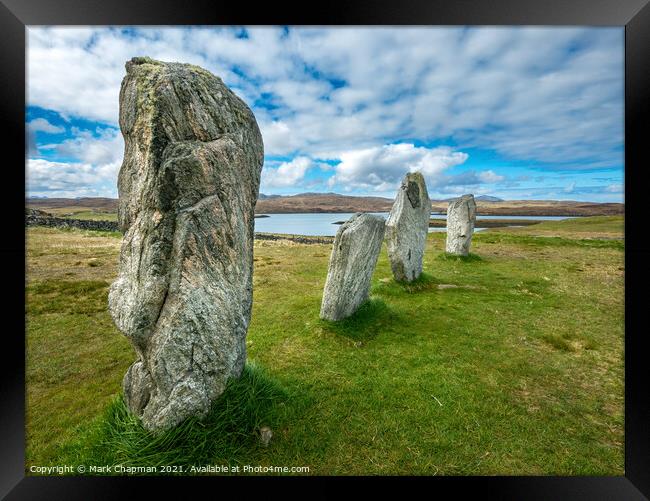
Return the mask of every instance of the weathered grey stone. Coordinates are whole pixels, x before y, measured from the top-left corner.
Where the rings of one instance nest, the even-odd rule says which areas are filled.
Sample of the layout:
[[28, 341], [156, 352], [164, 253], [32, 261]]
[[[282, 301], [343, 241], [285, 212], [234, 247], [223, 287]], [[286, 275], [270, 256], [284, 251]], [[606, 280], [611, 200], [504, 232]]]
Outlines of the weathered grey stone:
[[385, 227], [384, 219], [379, 216], [357, 213], [341, 226], [338, 231], [334, 242], [321, 305], [320, 317], [327, 320], [336, 321], [350, 316], [368, 299], [372, 275], [374, 271], [384, 237]]
[[467, 256], [469, 251], [476, 218], [476, 204], [473, 195], [468, 194], [449, 202], [447, 213], [447, 227], [446, 252], [450, 254]]
[[386, 222], [386, 238], [388, 254], [394, 278], [398, 281], [409, 282], [418, 278], [422, 271], [424, 254], [429, 225], [431, 206], [424, 178], [420, 172], [409, 173], [404, 177], [389, 216]]
[[273, 433], [270, 427], [266, 426], [264, 426], [259, 430], [260, 436], [260, 442], [264, 447], [268, 446], [273, 436]]
[[109, 309], [118, 328], [129, 338], [139, 358], [124, 376], [123, 386], [126, 403], [150, 431], [172, 427], [187, 417], [205, 415], [214, 399], [222, 393], [229, 378], [239, 377], [246, 361], [245, 339], [251, 314], [254, 212], [263, 160], [263, 141], [252, 111], [214, 75], [197, 66], [135, 58], [126, 63], [126, 74], [120, 90], [120, 127], [125, 140], [124, 159], [118, 177], [119, 202], [118, 221], [123, 234], [118, 277], [109, 291]]

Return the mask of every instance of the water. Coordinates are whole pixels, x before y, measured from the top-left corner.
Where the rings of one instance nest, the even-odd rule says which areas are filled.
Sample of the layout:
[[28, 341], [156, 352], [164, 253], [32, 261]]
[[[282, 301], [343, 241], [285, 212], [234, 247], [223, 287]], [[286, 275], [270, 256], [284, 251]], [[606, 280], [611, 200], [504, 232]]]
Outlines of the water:
[[[269, 214], [267, 218], [255, 218], [255, 231], [259, 232], [317, 236], [334, 236], [338, 230], [340, 226], [332, 223], [348, 220], [354, 213], [299, 213], [297, 214]], [[484, 219], [519, 219], [542, 220], [560, 220], [569, 218], [564, 216], [477, 216], [477, 220]], [[387, 219], [389, 212], [379, 212], [373, 213]], [[429, 232], [438, 231], [446, 231], [445, 228], [429, 228]], [[437, 219], [446, 219], [446, 215], [432, 215], [431, 217]], [[477, 221], [476, 231], [481, 231], [480, 225]]]
[[[533, 220], [559, 220], [570, 219], [575, 216], [524, 216], [512, 215], [514, 216], [506, 215], [507, 216], [499, 215], [477, 215], [476, 218], [477, 220], [486, 219], [510, 219]], [[431, 215], [431, 219], [446, 219], [446, 215]]]
[[[334, 236], [341, 225], [332, 224], [338, 221], [346, 221], [355, 214], [353, 213], [300, 213], [296, 214], [271, 214], [266, 218], [255, 218], [255, 231], [260, 232], [318, 236]], [[374, 214], [387, 218], [388, 212]]]

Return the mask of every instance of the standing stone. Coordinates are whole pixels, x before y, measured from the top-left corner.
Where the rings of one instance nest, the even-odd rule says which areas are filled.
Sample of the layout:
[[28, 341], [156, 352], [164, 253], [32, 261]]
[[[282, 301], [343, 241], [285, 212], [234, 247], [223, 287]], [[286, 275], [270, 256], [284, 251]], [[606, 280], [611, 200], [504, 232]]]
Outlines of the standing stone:
[[320, 318], [335, 321], [345, 318], [351, 315], [368, 299], [372, 275], [374, 271], [384, 237], [385, 227], [384, 219], [379, 216], [357, 213], [341, 226], [338, 231], [334, 242], [321, 307]]
[[450, 254], [467, 256], [468, 255], [476, 218], [476, 204], [473, 195], [469, 194], [456, 199], [449, 203], [447, 213], [447, 229], [446, 252]]
[[119, 123], [125, 142], [124, 158], [118, 177], [119, 202], [118, 221], [123, 234], [118, 277], [109, 290], [109, 308], [115, 324], [130, 340], [139, 358], [128, 370], [123, 381], [125, 403], [149, 431], [170, 428], [189, 416], [205, 416], [213, 401], [224, 391], [227, 380], [241, 375], [246, 359], [245, 339], [251, 314], [254, 222], [254, 208], [258, 194], [263, 157], [262, 137], [252, 111], [220, 79], [204, 69], [188, 64], [166, 63], [140, 57], [126, 63], [126, 75], [121, 85]]
[[409, 282], [418, 278], [422, 271], [424, 254], [429, 225], [431, 206], [424, 178], [420, 172], [406, 174], [402, 182], [386, 224], [386, 236], [388, 255], [395, 280], [403, 282]]

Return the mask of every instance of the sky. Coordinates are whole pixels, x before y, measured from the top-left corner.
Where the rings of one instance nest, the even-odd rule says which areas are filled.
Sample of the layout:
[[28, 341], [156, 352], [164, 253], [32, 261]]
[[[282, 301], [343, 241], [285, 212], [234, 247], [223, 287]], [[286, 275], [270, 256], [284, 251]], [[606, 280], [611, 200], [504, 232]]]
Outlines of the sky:
[[542, 199], [623, 202], [624, 162], [624, 27], [150, 27], [27, 27], [27, 195], [43, 197], [117, 197], [117, 175], [122, 162], [124, 145], [118, 123], [120, 84], [125, 75], [125, 62], [136, 56], [200, 65], [218, 76], [253, 110], [263, 136], [265, 157], [260, 193], [287, 195], [308, 192], [332, 192], [353, 195], [393, 197], [406, 172], [423, 172], [431, 199], [444, 199], [467, 193], [510, 199]]

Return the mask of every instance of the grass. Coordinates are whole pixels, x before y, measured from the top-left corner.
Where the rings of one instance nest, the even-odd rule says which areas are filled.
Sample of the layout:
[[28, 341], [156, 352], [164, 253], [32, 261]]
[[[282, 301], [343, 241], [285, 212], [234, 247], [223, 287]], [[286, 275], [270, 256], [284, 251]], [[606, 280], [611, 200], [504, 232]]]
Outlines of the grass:
[[351, 316], [336, 322], [324, 320], [320, 320], [321, 329], [337, 335], [343, 336], [355, 341], [355, 346], [362, 346], [364, 341], [368, 341], [376, 337], [386, 325], [396, 320], [396, 315], [391, 311], [390, 307], [383, 299], [372, 298], [366, 302]]
[[590, 238], [568, 238], [555, 236], [535, 235], [534, 236], [515, 234], [502, 234], [487, 234], [482, 238], [482, 242], [487, 243], [511, 243], [536, 247], [542, 246], [565, 247], [570, 246], [592, 248], [610, 248], [624, 250], [624, 243], [622, 239]]
[[117, 212], [108, 210], [93, 209], [72, 207], [62, 207], [58, 208], [48, 208], [42, 209], [54, 216], [76, 219], [90, 220], [94, 220], [117, 221]]
[[[207, 417], [203, 419], [189, 418], [175, 428], [159, 433], [148, 432], [128, 411], [121, 396], [115, 397], [101, 416], [93, 421], [92, 425], [84, 429], [78, 437], [66, 445], [62, 452], [71, 464], [98, 465], [122, 465], [133, 468], [174, 466], [215, 464], [233, 466], [237, 465], [239, 456], [263, 447], [257, 438], [260, 428], [269, 425], [274, 428], [281, 419], [289, 394], [260, 368], [253, 364], [247, 364], [240, 379], [231, 380], [220, 399], [216, 401]], [[180, 469], [168, 472], [158, 471], [156, 473], [185, 473]]]
[[[135, 356], [127, 341], [115, 328], [106, 309], [108, 284], [115, 278], [120, 237], [75, 230], [28, 228], [27, 343], [27, 465], [100, 464], [118, 461], [128, 464], [221, 464], [310, 466], [310, 474], [523, 475], [623, 475], [623, 435], [624, 247], [620, 238], [621, 218], [599, 219], [597, 232], [589, 217], [575, 222], [563, 232], [554, 221], [535, 225], [540, 235], [500, 229], [476, 233], [468, 259], [444, 255], [444, 233], [430, 233], [424, 261], [425, 274], [415, 285], [394, 282], [384, 247], [373, 277], [370, 302], [346, 321], [333, 324], [317, 318], [331, 246], [279, 241], [255, 242], [254, 307], [247, 342], [250, 365], [240, 382], [234, 382], [206, 420], [189, 422], [166, 438], [151, 438], [126, 412], [120, 400], [121, 378]], [[259, 446], [256, 430], [264, 424], [273, 428], [273, 439], [268, 447]]]
[[590, 238], [622, 238], [624, 229], [624, 220], [623, 216], [595, 216], [591, 217], [573, 218], [556, 221], [546, 221], [542, 224], [516, 228], [504, 228], [496, 230], [492, 233], [499, 233], [503, 232], [518, 235], [555, 236], [559, 233], [566, 238], [577, 238], [581, 239]]
[[438, 259], [445, 261], [449, 261], [464, 262], [468, 263], [473, 262], [479, 262], [483, 260], [478, 254], [470, 253], [466, 256], [450, 254], [446, 253], [439, 254]]

